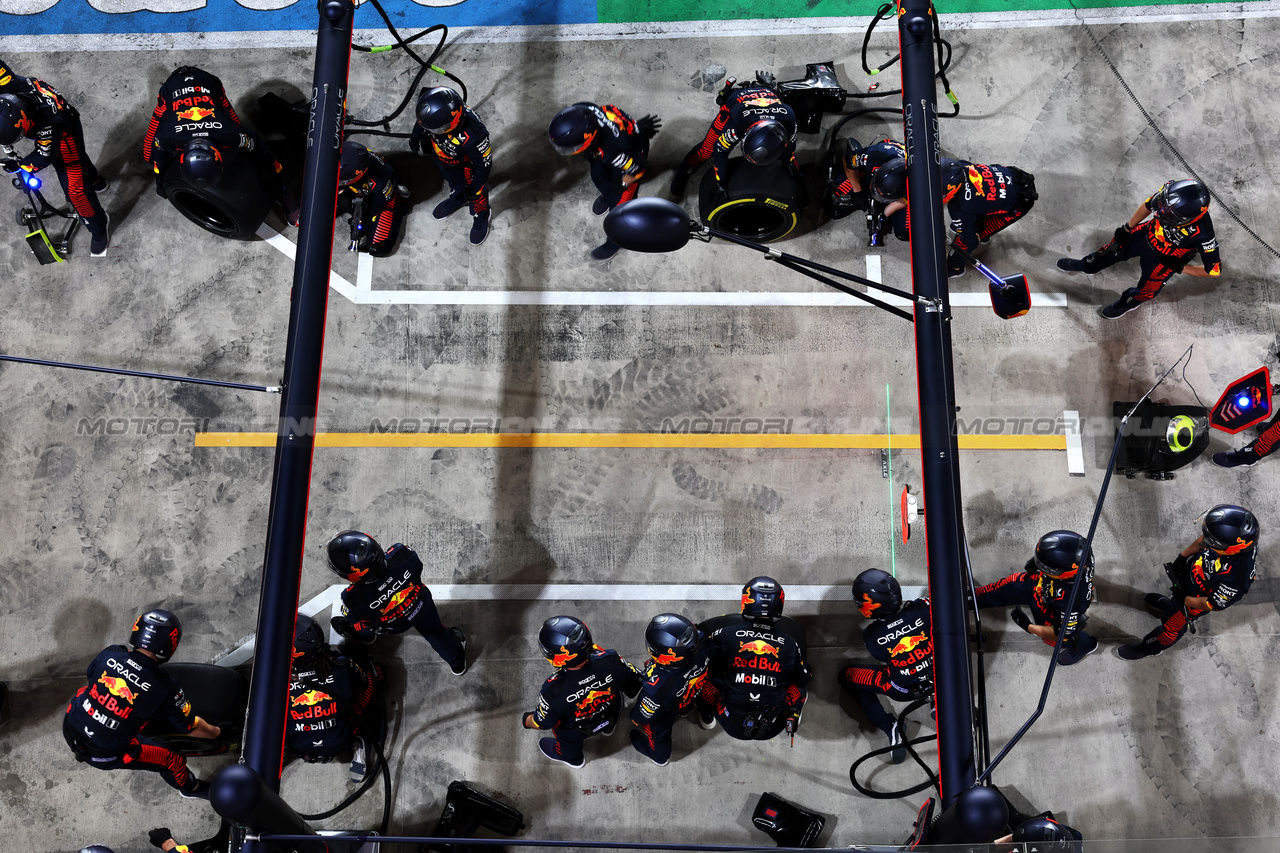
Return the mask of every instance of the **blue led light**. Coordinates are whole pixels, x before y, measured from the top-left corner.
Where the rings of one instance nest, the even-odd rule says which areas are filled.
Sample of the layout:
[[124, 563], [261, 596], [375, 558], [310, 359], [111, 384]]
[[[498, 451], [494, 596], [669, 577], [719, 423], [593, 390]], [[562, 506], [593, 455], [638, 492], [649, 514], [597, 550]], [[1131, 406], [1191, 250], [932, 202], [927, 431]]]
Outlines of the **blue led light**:
[[1251, 399], [1248, 394], [1243, 394], [1238, 397], [1236, 401], [1239, 408], [1244, 409], [1250, 408], [1252, 404]]
[[40, 189], [41, 184], [40, 180], [35, 174], [27, 173], [22, 177], [27, 186], [34, 190]]

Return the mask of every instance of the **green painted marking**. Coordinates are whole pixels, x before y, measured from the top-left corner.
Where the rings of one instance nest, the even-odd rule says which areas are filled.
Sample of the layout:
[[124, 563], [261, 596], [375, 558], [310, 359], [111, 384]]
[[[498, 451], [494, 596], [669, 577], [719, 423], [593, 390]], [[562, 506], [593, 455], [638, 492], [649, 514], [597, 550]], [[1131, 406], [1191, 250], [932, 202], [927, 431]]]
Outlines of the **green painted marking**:
[[[598, 22], [609, 23], [740, 20], [783, 18], [873, 16], [882, 2], [852, 2], [848, 0], [805, 0], [801, 4], [788, 0], [670, 0], [597, 0]], [[940, 15], [979, 12], [1011, 12], [1073, 8], [1070, 0], [957, 0], [938, 4]], [[1127, 0], [1086, 0], [1074, 3], [1077, 8], [1111, 8], [1129, 6], [1152, 6], [1183, 5], [1187, 0], [1153, 0], [1140, 4]], [[877, 37], [883, 29], [887, 39], [895, 36], [892, 17], [877, 28]], [[1231, 0], [1205, 0], [1212, 3], [1227, 3]]]

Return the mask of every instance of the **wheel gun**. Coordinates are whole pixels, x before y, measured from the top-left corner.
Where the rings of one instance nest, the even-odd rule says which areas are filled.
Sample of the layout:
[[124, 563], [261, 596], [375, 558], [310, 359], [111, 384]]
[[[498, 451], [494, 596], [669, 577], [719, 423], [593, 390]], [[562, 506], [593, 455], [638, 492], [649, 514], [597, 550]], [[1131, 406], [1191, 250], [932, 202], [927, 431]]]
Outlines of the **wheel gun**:
[[350, 225], [350, 240], [349, 251], [356, 252], [360, 250], [364, 235], [364, 219], [363, 215], [364, 199], [358, 196], [351, 204]]

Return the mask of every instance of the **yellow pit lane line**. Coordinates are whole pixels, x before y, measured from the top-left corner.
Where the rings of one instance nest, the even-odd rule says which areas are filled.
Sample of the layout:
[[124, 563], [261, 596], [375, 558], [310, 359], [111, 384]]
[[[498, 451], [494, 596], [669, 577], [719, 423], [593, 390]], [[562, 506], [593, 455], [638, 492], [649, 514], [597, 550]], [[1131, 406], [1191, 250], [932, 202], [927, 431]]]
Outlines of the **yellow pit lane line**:
[[[533, 433], [411, 433], [323, 432], [316, 435], [315, 446], [319, 448], [644, 448], [713, 449], [920, 449], [920, 436], [913, 434], [734, 434], [537, 432]], [[958, 437], [958, 448], [972, 450], [1067, 450], [1066, 435], [962, 435]], [[276, 434], [271, 432], [201, 432], [195, 434], [194, 447], [247, 447], [268, 448], [276, 445]]]

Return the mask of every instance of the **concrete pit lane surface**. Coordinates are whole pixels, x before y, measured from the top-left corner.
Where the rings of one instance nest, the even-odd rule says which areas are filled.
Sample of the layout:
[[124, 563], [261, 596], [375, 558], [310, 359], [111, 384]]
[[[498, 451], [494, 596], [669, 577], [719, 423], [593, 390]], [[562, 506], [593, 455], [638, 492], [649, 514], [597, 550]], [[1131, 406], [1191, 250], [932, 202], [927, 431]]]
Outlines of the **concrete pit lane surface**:
[[[893, 843], [906, 837], [921, 797], [876, 802], [853, 793], [846, 774], [853, 758], [886, 742], [835, 685], [844, 661], [868, 662], [847, 584], [867, 566], [894, 568], [905, 587], [925, 584], [923, 535], [894, 543], [900, 486], [919, 487], [913, 344], [909, 325], [726, 244], [690, 245], [676, 256], [621, 254], [601, 265], [586, 254], [603, 239], [585, 164], [553, 154], [544, 134], [556, 110], [581, 99], [663, 116], [641, 195], [664, 194], [678, 160], [711, 123], [720, 75], [802, 77], [805, 63], [833, 58], [848, 90], [866, 91], [856, 52], [862, 32], [805, 34], [457, 42], [440, 59], [464, 80], [494, 142], [492, 235], [471, 248], [464, 213], [439, 223], [428, 214], [445, 192], [432, 163], [391, 139], [359, 136], [403, 172], [414, 203], [399, 250], [370, 264], [346, 252], [345, 222], [339, 224], [326, 336], [320, 431], [313, 472], [303, 602], [332, 593], [321, 545], [349, 526], [418, 550], [445, 622], [468, 632], [470, 671], [456, 679], [416, 633], [379, 641], [373, 654], [388, 667], [394, 833], [433, 829], [450, 780], [465, 779], [499, 792], [527, 816], [530, 837], [768, 844], [749, 822], [758, 795], [768, 789], [830, 818], [820, 844]], [[940, 122], [944, 154], [1032, 171], [1041, 195], [1033, 211], [978, 252], [1000, 274], [1027, 273], [1037, 304], [1025, 318], [999, 321], [976, 272], [950, 283], [961, 429], [1004, 448], [963, 450], [965, 519], [980, 584], [1022, 567], [1039, 535], [1054, 528], [1086, 529], [1113, 437], [1111, 402], [1135, 399], [1193, 342], [1193, 359], [1154, 395], [1174, 403], [1212, 403], [1230, 380], [1275, 360], [1277, 261], [1214, 203], [1224, 271], [1219, 280], [1176, 276], [1156, 300], [1114, 323], [1094, 313], [1137, 279], [1136, 262], [1088, 278], [1057, 272], [1054, 261], [1091, 252], [1164, 181], [1184, 176], [1079, 26], [949, 28], [961, 117]], [[268, 395], [8, 364], [0, 365], [0, 444], [10, 485], [0, 496], [0, 678], [9, 683], [10, 721], [0, 731], [0, 833], [8, 850], [63, 851], [94, 843], [141, 852], [150, 826], [169, 826], [182, 841], [211, 836], [218, 823], [206, 803], [181, 799], [152, 773], [98, 772], [75, 762], [60, 734], [60, 718], [89, 661], [151, 606], [174, 609], [186, 629], [177, 661], [208, 662], [239, 646], [254, 629], [273, 451], [220, 433], [273, 433], [278, 399]], [[998, 771], [995, 780], [1029, 807], [1052, 810], [1091, 839], [1276, 835], [1276, 530], [1278, 462], [1222, 471], [1207, 456], [1245, 441], [1216, 432], [1205, 455], [1168, 482], [1115, 479], [1095, 543], [1099, 600], [1088, 612], [1101, 652], [1058, 674], [1043, 718]], [[181, 63], [218, 73], [243, 118], [265, 91], [303, 101], [312, 63], [306, 48], [51, 50], [4, 52], [17, 71], [49, 81], [81, 110], [89, 152], [113, 188], [101, 197], [113, 220], [111, 249], [95, 260], [82, 233], [68, 263], [39, 267], [13, 224], [0, 244], [0, 325], [6, 353], [272, 385], [281, 375], [295, 231], [270, 213], [264, 240], [230, 242], [201, 231], [154, 194], [140, 148], [157, 87]], [[557, 612], [584, 618], [600, 644], [641, 663], [647, 620], [671, 609], [698, 620], [737, 608], [736, 587], [762, 572], [795, 589], [785, 611], [806, 626], [815, 678], [796, 741], [742, 742], [680, 722], [671, 765], [656, 768], [618, 736], [590, 741], [582, 770], [549, 763], [519, 722], [549, 671], [536, 646], [536, 627]], [[1217, 19], [1094, 23], [1094, 32], [1147, 110], [1219, 197], [1265, 238], [1280, 195], [1274, 176], [1276, 18], [1254, 13]], [[1112, 652], [1155, 626], [1141, 595], [1165, 588], [1161, 566], [1196, 537], [1196, 516], [1218, 502], [1245, 504], [1261, 519], [1260, 575], [1243, 603], [1209, 618], [1164, 656], [1127, 664]], [[992, 738], [998, 748], [1034, 709], [1049, 650], [995, 610], [984, 619]], [[867, 249], [861, 215], [819, 224], [815, 204], [780, 249], [909, 288], [906, 245]], [[353, 57], [349, 105], [364, 119], [388, 113], [411, 82], [413, 64], [398, 52]], [[303, 813], [327, 809], [350, 791], [345, 764], [287, 766], [281, 791]], [[324, 827], [373, 827], [381, 799], [376, 789]], [[1080, 412], [1084, 476], [1067, 473], [1066, 412]], [[885, 763], [871, 779], [882, 790], [915, 783], [919, 770]], [[901, 128], [871, 116], [845, 126], [863, 142]], [[887, 26], [872, 43], [876, 65], [897, 48]], [[818, 163], [822, 138], [801, 136], [801, 161]], [[880, 458], [890, 428], [892, 492]], [[223, 758], [191, 761], [207, 779]]]

